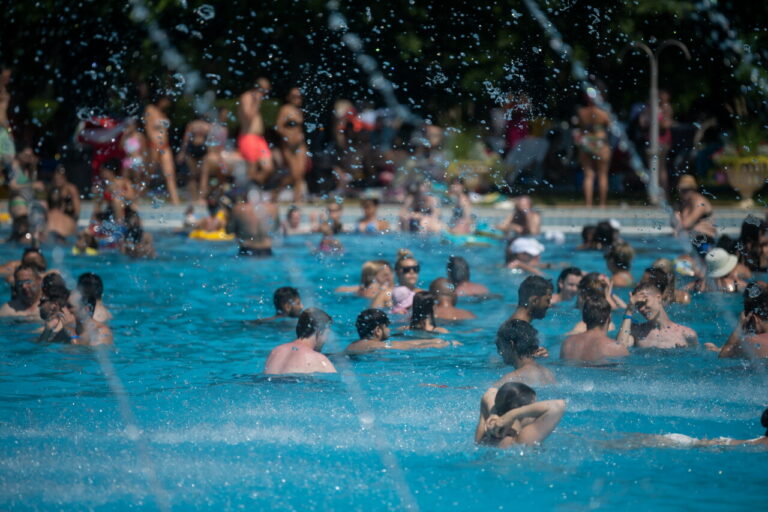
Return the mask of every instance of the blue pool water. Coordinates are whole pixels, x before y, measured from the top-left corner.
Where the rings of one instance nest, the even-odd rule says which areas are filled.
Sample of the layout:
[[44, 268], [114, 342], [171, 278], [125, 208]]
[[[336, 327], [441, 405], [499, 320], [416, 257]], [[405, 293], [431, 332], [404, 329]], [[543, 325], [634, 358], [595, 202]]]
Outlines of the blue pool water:
[[[601, 369], [562, 364], [557, 357], [563, 336], [579, 318], [571, 303], [557, 306], [535, 324], [552, 355], [546, 363], [556, 374], [559, 384], [538, 390], [540, 398], [566, 398], [567, 412], [559, 426], [541, 448], [500, 451], [474, 445], [472, 438], [482, 392], [506, 370], [495, 353], [494, 334], [499, 324], [511, 313], [522, 277], [498, 268], [503, 254], [499, 247], [464, 249], [442, 244], [440, 240], [401, 236], [378, 238], [344, 236], [345, 255], [317, 258], [306, 245], [318, 237], [296, 237], [276, 247], [272, 260], [235, 260], [233, 246], [188, 241], [171, 236], [158, 238], [159, 260], [137, 263], [118, 256], [79, 258], [45, 249], [49, 261], [72, 279], [84, 270], [95, 270], [104, 278], [117, 349], [101, 360], [89, 349], [35, 345], [30, 325], [4, 321], [0, 378], [0, 509], [27, 510], [189, 510], [319, 510], [330, 509], [513, 510], [518, 509], [727, 510], [764, 508], [768, 495], [765, 473], [768, 453], [750, 448], [722, 449], [647, 448], [626, 446], [634, 434], [684, 433], [696, 437], [726, 436], [743, 439], [760, 436], [759, 415], [768, 401], [768, 376], [764, 367], [751, 368], [704, 351], [635, 353], [623, 363]], [[336, 285], [357, 283], [361, 262], [374, 257], [392, 260], [399, 247], [410, 247], [422, 264], [422, 285], [443, 274], [448, 254], [459, 253], [471, 262], [474, 280], [488, 285], [503, 298], [465, 305], [481, 318], [454, 328], [461, 347], [420, 352], [376, 354], [338, 363], [341, 377], [267, 379], [260, 375], [268, 352], [278, 343], [293, 339], [292, 324], [253, 327], [244, 321], [273, 314], [271, 293], [279, 285], [299, 287], [306, 303], [324, 308], [335, 318], [334, 336], [325, 352], [339, 350], [355, 339], [354, 318], [367, 304], [361, 299], [333, 295]], [[672, 319], [696, 328], [701, 340], [723, 344], [736, 320], [741, 298], [698, 296], [690, 307], [672, 307]], [[674, 255], [678, 248], [672, 240], [630, 238], [638, 252], [634, 275], [659, 255]], [[596, 253], [573, 253], [574, 238], [563, 247], [548, 247], [544, 260], [567, 260], [587, 270], [604, 270], [603, 260]], [[2, 262], [18, 256], [19, 248], [0, 246]], [[118, 379], [108, 382], [103, 371], [112, 368]]]

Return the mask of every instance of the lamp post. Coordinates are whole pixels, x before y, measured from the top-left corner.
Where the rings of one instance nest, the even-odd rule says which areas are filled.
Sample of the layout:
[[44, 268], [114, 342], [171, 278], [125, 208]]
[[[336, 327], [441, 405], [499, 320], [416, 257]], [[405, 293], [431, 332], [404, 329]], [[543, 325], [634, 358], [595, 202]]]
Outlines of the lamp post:
[[658, 61], [659, 55], [666, 47], [675, 46], [680, 48], [689, 61], [691, 58], [690, 53], [685, 44], [677, 40], [666, 40], [657, 48], [656, 52], [652, 51], [650, 47], [644, 43], [638, 41], [630, 43], [630, 48], [639, 48], [647, 54], [650, 60], [651, 77], [650, 90], [650, 146], [649, 150], [650, 158], [650, 178], [648, 186], [649, 198], [652, 204], [656, 205], [660, 204], [659, 176], [658, 162], [659, 160], [659, 130], [658, 107]]

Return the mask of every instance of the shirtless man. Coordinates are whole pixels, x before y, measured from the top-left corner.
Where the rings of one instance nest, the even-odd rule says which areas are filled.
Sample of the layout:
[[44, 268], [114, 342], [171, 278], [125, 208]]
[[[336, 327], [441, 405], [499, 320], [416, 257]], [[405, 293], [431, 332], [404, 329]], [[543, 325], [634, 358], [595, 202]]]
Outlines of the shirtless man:
[[14, 285], [12, 298], [0, 308], [0, 317], [28, 317], [39, 318], [39, 303], [42, 295], [41, 284], [41, 277], [37, 270], [33, 267], [28, 265], [22, 264], [14, 271]]
[[162, 96], [153, 104], [149, 104], [145, 109], [143, 118], [147, 140], [149, 144], [149, 161], [152, 166], [161, 168], [171, 202], [175, 205], [179, 205], [179, 200], [176, 183], [176, 172], [169, 138], [170, 122], [165, 112], [171, 106], [171, 100], [166, 96]]
[[608, 337], [607, 333], [611, 319], [611, 306], [605, 298], [600, 296], [591, 296], [585, 300], [582, 310], [582, 318], [586, 326], [585, 332], [568, 336], [561, 346], [560, 358], [565, 360], [584, 361], [601, 361], [609, 358], [624, 357], [629, 354], [627, 347]]
[[88, 346], [113, 345], [113, 334], [110, 328], [106, 325], [95, 320], [93, 316], [95, 310], [96, 304], [93, 296], [86, 297], [84, 295], [72, 294], [69, 300], [69, 308], [75, 319], [75, 331], [71, 338], [71, 344]]
[[390, 321], [386, 313], [378, 309], [366, 309], [357, 316], [356, 327], [360, 339], [352, 343], [345, 349], [345, 353], [350, 355], [370, 353], [379, 350], [405, 350], [435, 348], [443, 348], [451, 345], [450, 342], [438, 338], [426, 339], [417, 339], [398, 341], [389, 341], [390, 331]]
[[551, 304], [553, 288], [551, 281], [539, 276], [528, 276], [521, 284], [518, 291], [518, 305], [515, 311], [509, 319], [515, 319], [522, 320], [529, 323], [534, 319], [543, 319]]
[[255, 189], [248, 193], [247, 201], [241, 201], [234, 206], [228, 221], [227, 232], [234, 233], [239, 243], [239, 256], [268, 257], [272, 255], [272, 238], [271, 234], [275, 227], [278, 211], [277, 205], [273, 203], [268, 195]]
[[300, 316], [304, 308], [301, 298], [297, 289], [292, 287], [281, 287], [276, 290], [273, 295], [273, 299], [275, 310], [275, 316], [255, 320], [253, 323], [262, 323], [280, 319], [294, 319]]
[[453, 284], [456, 294], [460, 296], [489, 297], [490, 291], [486, 286], [476, 283], [470, 281], [470, 270], [468, 262], [463, 257], [457, 256], [450, 256], [446, 267], [448, 280]]
[[320, 353], [330, 331], [331, 317], [322, 310], [315, 308], [310, 308], [302, 312], [298, 320], [296, 328], [297, 339], [292, 342], [280, 345], [272, 350], [265, 365], [264, 374], [331, 373], [336, 373], [336, 369], [328, 358]]
[[475, 314], [467, 310], [456, 307], [457, 297], [454, 287], [447, 278], [437, 278], [430, 284], [429, 291], [436, 296], [437, 302], [434, 312], [436, 318], [455, 321], [473, 319], [477, 318]]
[[[675, 323], [670, 320], [663, 306], [662, 293], [651, 283], [646, 282], [639, 284], [630, 295], [630, 302], [627, 307], [617, 338], [618, 342], [626, 347], [636, 346], [640, 348], [659, 348], [694, 347], [698, 345], [698, 336], [692, 329]], [[648, 320], [643, 324], [632, 323], [632, 316], [635, 309]]]
[[186, 126], [182, 141], [182, 146], [176, 158], [177, 164], [186, 163], [190, 173], [188, 185], [191, 200], [199, 203], [203, 203], [207, 193], [207, 183], [203, 184], [203, 167], [208, 150], [208, 138], [212, 126], [209, 122], [202, 118], [198, 118], [189, 122]]
[[506, 219], [497, 226], [497, 229], [501, 230], [505, 236], [534, 236], [540, 234], [541, 224], [541, 215], [532, 209], [532, 202], [529, 196], [519, 196], [515, 202], [514, 210]]
[[565, 412], [565, 400], [552, 400], [536, 402], [536, 392], [525, 384], [517, 382], [509, 382], [498, 388], [491, 388], [483, 395], [479, 419], [475, 434], [475, 443], [505, 448], [516, 444], [535, 445], [544, 440], [555, 428]]
[[257, 83], [255, 87], [243, 93], [239, 98], [238, 111], [238, 118], [240, 126], [240, 132], [237, 142], [239, 152], [246, 161], [248, 167], [247, 171], [248, 177], [251, 181], [261, 186], [265, 185], [273, 172], [272, 155], [264, 136], [265, 131], [261, 108], [261, 104], [271, 90], [271, 85], [268, 79], [262, 77], [257, 79]]
[[579, 285], [583, 275], [582, 271], [576, 267], [567, 267], [560, 274], [557, 281], [557, 293], [553, 295], [551, 303], [554, 304], [571, 300], [578, 295]]
[[291, 185], [293, 189], [294, 202], [299, 202], [303, 200], [306, 192], [305, 174], [307, 169], [307, 147], [303, 130], [304, 115], [301, 109], [303, 99], [299, 87], [292, 87], [286, 97], [286, 103], [279, 109], [275, 129], [280, 138], [280, 154], [290, 173], [284, 181], [282, 185]]
[[515, 370], [503, 376], [494, 385], [495, 389], [508, 382], [520, 382], [530, 385], [544, 385], [553, 384], [557, 381], [551, 371], [538, 363], [534, 360], [535, 354], [540, 353], [541, 349], [538, 343], [538, 334], [535, 328], [528, 323], [521, 320], [512, 319], [504, 322], [497, 331], [496, 342], [497, 349], [505, 364], [514, 366]]
[[86, 303], [94, 303], [93, 319], [98, 322], [105, 323], [112, 319], [112, 315], [103, 302], [103, 290], [104, 292], [103, 282], [99, 275], [89, 272], [79, 275], [77, 283], [75, 293], [79, 293], [83, 298]]
[[719, 351], [719, 358], [768, 358], [768, 289], [764, 284], [750, 283], [744, 293], [744, 309], [734, 330], [721, 350], [712, 343], [706, 343], [705, 346], [708, 350]]

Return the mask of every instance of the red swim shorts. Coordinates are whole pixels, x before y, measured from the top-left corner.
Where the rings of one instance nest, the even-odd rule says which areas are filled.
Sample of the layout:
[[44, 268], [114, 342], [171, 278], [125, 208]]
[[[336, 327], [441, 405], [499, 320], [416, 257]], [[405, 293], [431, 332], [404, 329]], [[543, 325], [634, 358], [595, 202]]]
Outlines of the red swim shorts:
[[244, 134], [239, 136], [237, 141], [239, 150], [242, 156], [247, 162], [252, 163], [271, 158], [271, 152], [264, 137], [256, 134]]

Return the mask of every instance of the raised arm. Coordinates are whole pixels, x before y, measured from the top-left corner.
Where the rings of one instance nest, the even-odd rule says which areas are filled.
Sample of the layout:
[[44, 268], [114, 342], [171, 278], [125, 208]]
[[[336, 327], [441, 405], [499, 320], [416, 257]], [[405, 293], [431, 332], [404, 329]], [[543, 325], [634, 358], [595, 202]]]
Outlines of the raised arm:
[[492, 428], [503, 429], [511, 428], [515, 421], [521, 421], [525, 419], [535, 420], [521, 428], [516, 439], [517, 443], [529, 445], [539, 443], [551, 433], [560, 421], [565, 411], [565, 400], [549, 400], [535, 403], [512, 410], [497, 419]]
[[630, 301], [626, 308], [624, 316], [617, 335], [616, 341], [625, 347], [631, 347], [636, 343], [632, 332], [632, 316], [634, 309], [634, 302], [635, 300], [633, 295], [630, 291]]
[[497, 391], [497, 388], [491, 388], [485, 392], [481, 400], [480, 413], [477, 426], [476, 425], [475, 440], [476, 443], [480, 443], [485, 436], [488, 424], [488, 419], [491, 413]]

